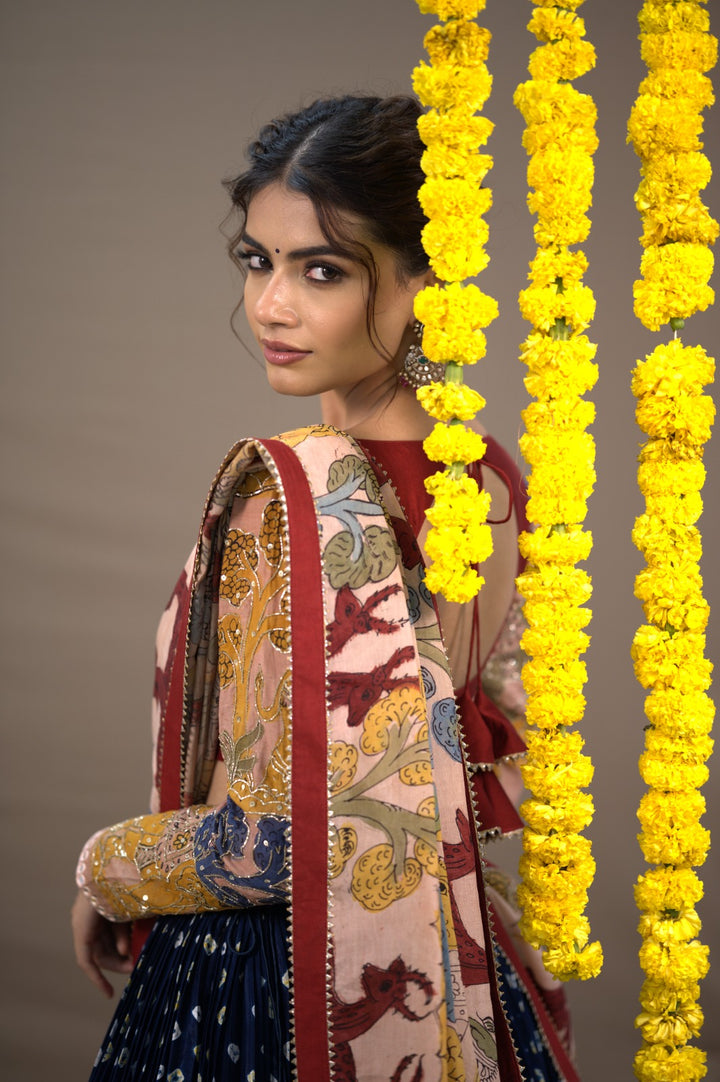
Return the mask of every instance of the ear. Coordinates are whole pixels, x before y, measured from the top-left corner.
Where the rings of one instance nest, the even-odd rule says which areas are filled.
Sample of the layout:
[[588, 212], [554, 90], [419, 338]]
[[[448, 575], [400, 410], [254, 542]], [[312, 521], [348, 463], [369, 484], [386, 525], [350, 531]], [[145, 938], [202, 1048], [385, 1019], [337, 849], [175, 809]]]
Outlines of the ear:
[[[428, 270], [412, 279], [410, 290], [413, 302], [416, 296], [422, 289], [439, 284], [439, 280], [432, 268], [428, 268]], [[408, 326], [412, 327], [416, 320], [415, 313], [411, 311], [410, 317], [408, 321]]]

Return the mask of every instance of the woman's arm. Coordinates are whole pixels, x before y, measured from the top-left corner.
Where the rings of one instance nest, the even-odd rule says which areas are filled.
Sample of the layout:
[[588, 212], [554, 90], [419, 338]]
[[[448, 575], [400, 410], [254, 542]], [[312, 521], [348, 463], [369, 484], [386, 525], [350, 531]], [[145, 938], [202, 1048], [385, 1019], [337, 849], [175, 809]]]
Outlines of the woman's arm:
[[[130, 819], [100, 831], [89, 840], [81, 855], [77, 871], [77, 883], [99, 914], [113, 921], [127, 921], [149, 916], [206, 911], [285, 901], [289, 882], [287, 818], [274, 814], [246, 814], [230, 793], [219, 807], [204, 804], [174, 811]], [[218, 763], [209, 798], [219, 794], [225, 782], [223, 765]]]

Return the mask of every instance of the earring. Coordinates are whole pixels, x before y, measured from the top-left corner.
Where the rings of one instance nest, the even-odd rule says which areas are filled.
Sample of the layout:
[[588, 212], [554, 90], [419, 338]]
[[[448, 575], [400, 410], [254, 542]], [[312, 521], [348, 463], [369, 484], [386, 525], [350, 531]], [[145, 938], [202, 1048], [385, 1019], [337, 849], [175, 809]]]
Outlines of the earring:
[[[415, 390], [433, 381], [440, 381], [444, 380], [445, 366], [442, 362], [431, 362], [424, 356], [420, 343], [410, 346], [404, 359], [402, 368], [398, 376], [398, 381], [401, 385]], [[423, 326], [419, 321], [415, 321], [413, 329], [418, 339], [421, 340], [423, 330]]]

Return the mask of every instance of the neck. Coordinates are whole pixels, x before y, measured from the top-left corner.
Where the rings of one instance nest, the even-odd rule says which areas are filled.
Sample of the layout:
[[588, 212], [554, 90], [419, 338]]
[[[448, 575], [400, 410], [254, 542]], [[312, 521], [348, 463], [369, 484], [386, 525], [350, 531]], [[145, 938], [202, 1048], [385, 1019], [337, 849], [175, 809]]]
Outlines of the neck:
[[413, 390], [397, 384], [396, 376], [392, 372], [370, 386], [354, 388], [348, 392], [341, 390], [328, 391], [320, 396], [322, 417], [323, 422], [334, 426], [359, 439], [396, 440], [422, 440], [428, 435], [432, 427], [432, 422], [419, 403]]

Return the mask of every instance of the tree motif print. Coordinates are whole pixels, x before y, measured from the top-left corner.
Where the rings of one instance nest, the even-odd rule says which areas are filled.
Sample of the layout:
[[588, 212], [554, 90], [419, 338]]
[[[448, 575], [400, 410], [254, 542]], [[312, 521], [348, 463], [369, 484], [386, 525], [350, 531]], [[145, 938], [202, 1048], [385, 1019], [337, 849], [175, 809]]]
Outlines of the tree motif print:
[[[318, 516], [328, 516], [339, 521], [344, 528], [330, 539], [323, 552], [323, 568], [333, 589], [340, 589], [345, 585], [355, 590], [369, 582], [379, 582], [386, 578], [398, 562], [398, 549], [393, 533], [384, 526], [374, 525], [363, 527], [358, 516], [376, 516], [384, 519], [384, 512], [379, 500], [379, 489], [374, 473], [367, 462], [356, 455], [348, 455], [330, 465], [327, 481], [327, 493], [314, 499]], [[367, 493], [368, 500], [353, 498], [361, 489]]]
[[[242, 779], [252, 788], [252, 771], [257, 763], [250, 749], [262, 739], [267, 724], [281, 722], [284, 729], [287, 718], [290, 679], [289, 670], [277, 684], [270, 699], [266, 702], [264, 674], [253, 664], [264, 641], [268, 638], [276, 650], [286, 654], [290, 647], [289, 618], [286, 579], [279, 573], [283, 554], [283, 526], [281, 501], [271, 498], [263, 508], [258, 535], [237, 529], [228, 529], [223, 559], [219, 591], [220, 597], [230, 603], [233, 611], [224, 613], [218, 621], [218, 668], [221, 688], [234, 687], [234, 733], [221, 732], [220, 743], [231, 789]], [[238, 732], [238, 719], [244, 719], [244, 730]], [[256, 723], [247, 729], [248, 720], [254, 716]], [[268, 486], [262, 486], [257, 492], [265, 494]]]
[[[336, 876], [357, 853], [357, 833], [351, 821], [362, 820], [384, 835], [384, 839], [358, 855], [352, 870], [351, 891], [356, 900], [367, 910], [378, 911], [413, 892], [419, 884], [424, 871], [436, 877], [440, 875], [436, 811], [433, 797], [424, 797], [415, 812], [400, 808], [382, 799], [379, 786], [396, 776], [404, 785], [426, 787], [431, 780], [431, 766], [424, 698], [416, 682], [405, 681], [370, 708], [364, 719], [360, 747], [364, 757], [360, 759], [357, 749], [341, 741], [334, 743], [331, 749], [332, 816], [348, 818], [350, 822], [337, 828], [331, 847], [331, 865]], [[359, 778], [358, 771], [361, 762], [370, 761], [369, 769]]]

